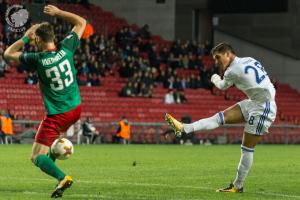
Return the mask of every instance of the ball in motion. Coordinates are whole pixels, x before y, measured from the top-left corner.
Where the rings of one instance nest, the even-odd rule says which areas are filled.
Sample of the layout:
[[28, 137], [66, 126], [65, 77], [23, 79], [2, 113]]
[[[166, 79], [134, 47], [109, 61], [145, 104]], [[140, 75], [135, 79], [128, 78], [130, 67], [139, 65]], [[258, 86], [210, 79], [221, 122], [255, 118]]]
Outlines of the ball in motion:
[[65, 160], [67, 159], [73, 154], [74, 150], [72, 142], [67, 139], [63, 138], [58, 138], [60, 139], [56, 139], [51, 146], [51, 154], [55, 156], [54, 157], [60, 160]]

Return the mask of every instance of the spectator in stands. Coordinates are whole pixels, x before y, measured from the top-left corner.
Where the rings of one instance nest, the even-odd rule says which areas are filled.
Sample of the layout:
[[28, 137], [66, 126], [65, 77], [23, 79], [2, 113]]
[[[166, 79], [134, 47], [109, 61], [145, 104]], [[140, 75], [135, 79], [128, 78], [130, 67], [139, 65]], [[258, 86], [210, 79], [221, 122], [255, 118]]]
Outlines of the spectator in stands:
[[150, 29], [148, 24], [146, 24], [139, 30], [138, 35], [139, 36], [143, 39], [149, 39], [151, 38], [151, 34], [149, 29]]
[[201, 73], [201, 77], [203, 85], [204, 88], [209, 89], [211, 90], [213, 87], [213, 85], [209, 79], [210, 76], [211, 78], [212, 74], [217, 73], [218, 73], [218, 70], [215, 66], [214, 68], [208, 69], [204, 68], [203, 72], [202, 70]]
[[[161, 63], [165, 63], [165, 65], [168, 61], [169, 57], [169, 52], [167, 48], [165, 46], [162, 51], [159, 52], [159, 61], [160, 59]], [[174, 59], [174, 54], [173, 57]]]
[[179, 68], [179, 59], [181, 58], [176, 58], [174, 54], [174, 53], [171, 52], [169, 55], [168, 60], [168, 65], [173, 69]]
[[183, 90], [186, 89], [188, 85], [187, 86], [186, 78], [184, 77], [180, 78], [179, 77], [180, 84]]
[[189, 67], [189, 60], [190, 62], [188, 55], [186, 54], [184, 55], [183, 56], [181, 60], [182, 62], [182, 67], [186, 69], [190, 68]]
[[207, 55], [206, 54], [207, 50], [205, 49], [205, 45], [200, 43], [199, 43], [197, 47], [197, 52], [195, 53], [199, 56]]
[[129, 144], [130, 140], [131, 131], [131, 127], [130, 123], [129, 123], [127, 118], [124, 116], [122, 116], [120, 121], [119, 124], [116, 134], [115, 139], [116, 137], [118, 141], [119, 139], [119, 143], [124, 144]]
[[168, 83], [167, 82], [168, 79], [165, 71], [163, 70], [161, 71], [160, 72], [157, 76], [155, 80], [158, 84], [162, 85], [166, 88]]
[[4, 24], [6, 23], [5, 20], [5, 14], [7, 10], [8, 6], [8, 4], [7, 0], [1, 0], [0, 7], [0, 23]]
[[195, 69], [196, 67], [196, 59], [194, 55], [190, 52], [189, 54], [188, 61], [188, 68], [191, 69]]
[[132, 82], [129, 81], [122, 89], [119, 95], [122, 97], [130, 97], [134, 96], [133, 91], [133, 86]]
[[143, 97], [150, 97], [151, 99], [152, 95], [152, 91], [153, 87], [152, 85], [147, 86], [146, 83], [142, 82], [141, 85], [138, 96]]
[[193, 74], [192, 74], [188, 81], [189, 81], [188, 84], [190, 89], [196, 89], [197, 88], [196, 79], [195, 75]]
[[181, 53], [180, 52], [179, 48], [181, 43], [180, 39], [176, 39], [178, 40], [174, 41], [170, 49], [170, 51], [173, 55], [174, 54], [175, 57], [179, 57], [177, 56]]
[[99, 62], [95, 60], [91, 62], [91, 74], [98, 76], [99, 76], [105, 77], [106, 73], [105, 75], [106, 68], [105, 70], [105, 63], [103, 63], [100, 65], [99, 66]]
[[179, 90], [183, 90], [182, 80], [177, 76], [175, 79], [173, 86], [174, 89]]
[[30, 85], [34, 85], [37, 84], [38, 80], [38, 78], [36, 74], [31, 72], [28, 72], [27, 76], [25, 78], [25, 83]]
[[83, 135], [90, 138], [91, 140], [91, 144], [94, 144], [96, 140], [100, 135], [99, 130], [98, 132], [93, 124], [92, 119], [91, 117], [87, 117], [85, 122], [83, 123], [82, 128], [83, 132], [82, 133]]
[[201, 88], [205, 87], [204, 86], [200, 75], [198, 75], [197, 77], [196, 75], [195, 82], [196, 89]]
[[4, 60], [2, 54], [0, 54], [0, 77], [4, 77], [6, 72], [8, 68], [8, 66]]
[[194, 67], [192, 68], [192, 66], [191, 65], [191, 69], [196, 69], [200, 70], [201, 72], [203, 70], [204, 66], [202, 62], [202, 57], [203, 56], [199, 55], [196, 60], [195, 60], [193, 64], [194, 64]]
[[81, 68], [81, 72], [82, 74], [87, 76], [90, 72], [90, 67], [89, 67], [87, 62], [84, 61], [82, 64]]
[[131, 71], [133, 69], [131, 66], [132, 69], [130, 69], [129, 65], [123, 60], [121, 63], [121, 65], [119, 69], [119, 73], [120, 77], [126, 78], [130, 77]]
[[142, 83], [143, 83], [148, 87], [153, 84], [153, 82], [152, 75], [150, 71], [145, 71], [142, 79]]
[[168, 85], [164, 85], [165, 88], [173, 89], [174, 87], [175, 78], [172, 74], [168, 79], [166, 83]]
[[177, 89], [174, 93], [174, 98], [176, 103], [181, 104], [181, 103], [185, 103], [187, 102], [187, 98], [186, 98], [183, 90], [179, 90]]
[[99, 76], [98, 77], [96, 73], [91, 74], [93, 75], [89, 74], [88, 77], [88, 85], [91, 86], [100, 86], [101, 84], [101, 82]]
[[205, 55], [209, 55], [211, 51], [212, 47], [212, 45], [210, 41], [208, 40], [206, 40], [204, 46], [205, 51]]
[[138, 96], [140, 90], [139, 83], [140, 82], [134, 82], [133, 84], [132, 95], [133, 97]]
[[165, 95], [164, 99], [164, 103], [167, 104], [174, 104], [175, 102], [174, 94], [173, 89], [169, 89], [167, 94]]

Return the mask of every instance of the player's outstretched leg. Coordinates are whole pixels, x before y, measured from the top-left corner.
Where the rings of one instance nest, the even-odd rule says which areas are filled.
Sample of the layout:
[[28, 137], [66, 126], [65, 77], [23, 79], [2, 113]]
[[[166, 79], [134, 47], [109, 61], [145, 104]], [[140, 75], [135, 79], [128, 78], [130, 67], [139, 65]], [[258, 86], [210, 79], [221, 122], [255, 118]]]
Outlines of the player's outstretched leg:
[[177, 137], [180, 137], [182, 134], [184, 132], [188, 134], [193, 132], [207, 130], [211, 130], [219, 127], [221, 123], [222, 125], [225, 123], [224, 118], [223, 112], [220, 112], [215, 115], [211, 117], [199, 120], [193, 123], [189, 124], [184, 124], [180, 122], [170, 115], [171, 114], [166, 113], [165, 116], [165, 121], [174, 132]]
[[67, 175], [66, 175], [63, 180], [60, 181], [56, 187], [54, 192], [52, 193], [51, 198], [57, 198], [62, 197], [63, 193], [67, 188], [71, 187], [71, 186], [73, 183], [72, 177]]

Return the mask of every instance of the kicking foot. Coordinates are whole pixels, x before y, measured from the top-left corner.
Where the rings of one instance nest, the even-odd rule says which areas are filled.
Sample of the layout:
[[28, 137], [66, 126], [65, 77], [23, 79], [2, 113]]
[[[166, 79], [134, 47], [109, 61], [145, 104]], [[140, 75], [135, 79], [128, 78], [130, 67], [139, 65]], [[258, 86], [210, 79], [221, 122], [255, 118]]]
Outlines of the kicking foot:
[[63, 180], [60, 181], [56, 187], [54, 192], [52, 193], [51, 198], [57, 198], [62, 197], [64, 191], [72, 185], [73, 181], [71, 176], [65, 176]]
[[165, 116], [165, 120], [168, 125], [174, 132], [177, 137], [180, 137], [184, 131], [183, 130], [183, 124], [170, 115], [171, 114], [166, 113]]

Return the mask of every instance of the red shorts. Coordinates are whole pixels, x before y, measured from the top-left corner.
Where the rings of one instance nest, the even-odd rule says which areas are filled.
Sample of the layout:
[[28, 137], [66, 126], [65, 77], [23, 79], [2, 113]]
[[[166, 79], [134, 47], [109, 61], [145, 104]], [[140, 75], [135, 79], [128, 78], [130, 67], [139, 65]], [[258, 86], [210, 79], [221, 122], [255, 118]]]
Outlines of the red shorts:
[[70, 126], [80, 119], [81, 109], [82, 111], [81, 105], [79, 105], [75, 108], [65, 113], [58, 114], [52, 115], [47, 115], [43, 120], [39, 126], [37, 133], [35, 137], [35, 142], [45, 145], [50, 147], [54, 141], [55, 139], [59, 138], [60, 134], [66, 132]]

